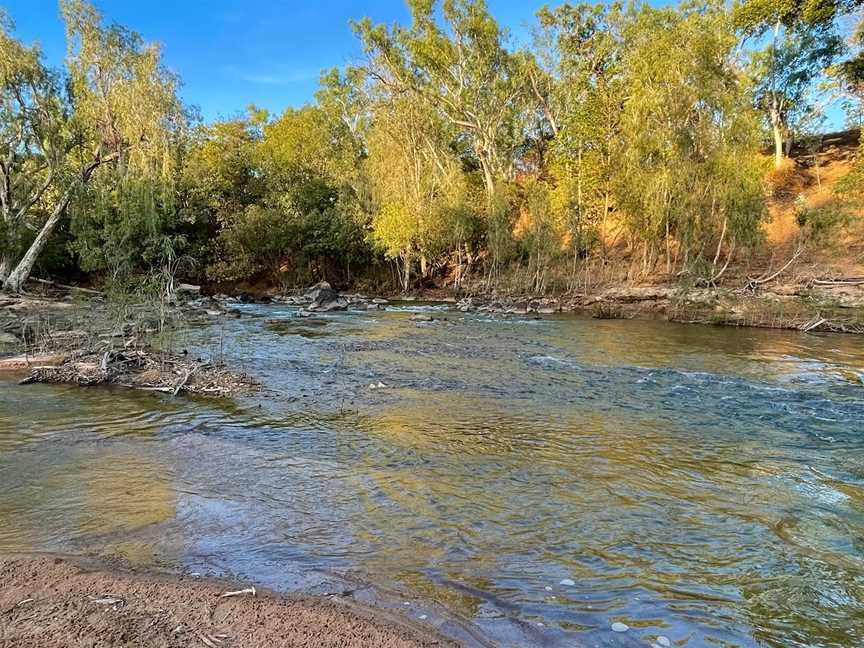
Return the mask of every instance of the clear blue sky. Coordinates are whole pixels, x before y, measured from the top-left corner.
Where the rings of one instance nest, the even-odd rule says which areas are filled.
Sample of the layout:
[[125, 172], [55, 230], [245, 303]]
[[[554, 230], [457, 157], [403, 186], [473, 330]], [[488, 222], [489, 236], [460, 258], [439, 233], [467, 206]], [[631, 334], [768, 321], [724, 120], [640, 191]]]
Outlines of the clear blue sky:
[[[109, 21], [120, 23], [141, 33], [147, 40], [162, 43], [166, 64], [183, 78], [183, 97], [189, 103], [199, 106], [206, 119], [235, 115], [251, 102], [278, 113], [290, 105], [300, 105], [312, 99], [320, 70], [356, 60], [361, 52], [348, 24], [350, 19], [369, 15], [376, 22], [407, 21], [408, 15], [403, 0], [320, 0], [309, 2], [280, 0], [97, 0], [96, 4]], [[65, 51], [63, 27], [60, 21], [57, 0], [0, 0], [15, 22], [17, 36], [27, 42], [38, 41], [51, 65], [61, 64]], [[489, 0], [490, 11], [518, 38], [524, 38], [537, 8], [543, 4], [541, 0]]]

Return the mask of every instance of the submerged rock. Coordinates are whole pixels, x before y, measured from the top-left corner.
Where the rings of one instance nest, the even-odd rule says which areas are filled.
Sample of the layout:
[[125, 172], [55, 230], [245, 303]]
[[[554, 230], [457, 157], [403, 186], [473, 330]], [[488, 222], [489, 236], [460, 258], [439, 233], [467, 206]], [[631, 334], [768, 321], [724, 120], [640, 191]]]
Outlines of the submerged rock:
[[431, 315], [423, 314], [415, 314], [410, 317], [410, 321], [417, 322], [431, 322], [435, 320]]
[[614, 622], [611, 626], [612, 631], [618, 633], [624, 633], [629, 631], [629, 625], [619, 622]]

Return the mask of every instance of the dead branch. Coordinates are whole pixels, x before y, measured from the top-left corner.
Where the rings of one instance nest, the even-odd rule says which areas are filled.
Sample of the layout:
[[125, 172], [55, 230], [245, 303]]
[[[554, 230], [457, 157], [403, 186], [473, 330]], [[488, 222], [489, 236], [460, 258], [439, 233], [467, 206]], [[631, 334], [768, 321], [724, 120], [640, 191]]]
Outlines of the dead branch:
[[770, 282], [774, 280], [794, 263], [797, 259], [804, 252], [804, 245], [799, 245], [792, 257], [778, 270], [769, 276], [764, 276], [757, 278], [748, 278], [748, 281], [745, 287], [745, 290], [754, 291], [760, 286]]

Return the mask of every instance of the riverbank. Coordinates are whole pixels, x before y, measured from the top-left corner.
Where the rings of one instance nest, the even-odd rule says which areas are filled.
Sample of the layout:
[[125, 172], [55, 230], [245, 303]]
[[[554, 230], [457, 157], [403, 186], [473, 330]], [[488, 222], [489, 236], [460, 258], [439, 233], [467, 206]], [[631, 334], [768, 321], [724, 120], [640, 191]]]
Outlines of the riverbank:
[[22, 648], [66, 648], [72, 646], [158, 646], [166, 648], [201, 646], [208, 648], [349, 647], [425, 648], [457, 645], [415, 624], [341, 598], [285, 597], [255, 589], [246, 584], [188, 577], [150, 575], [109, 569], [66, 556], [0, 556], [0, 646]]
[[[523, 314], [581, 313], [600, 319], [634, 319], [639, 318], [664, 319], [672, 322], [822, 332], [864, 333], [864, 282], [853, 284], [841, 283], [821, 285], [781, 285], [769, 290], [752, 291], [715, 288], [695, 288], [671, 285], [624, 286], [609, 288], [592, 293], [551, 296], [481, 294], [463, 297], [456, 301], [456, 308], [463, 312], [477, 312]], [[421, 295], [415, 299], [434, 298], [447, 299], [446, 294]]]
[[228, 310], [214, 303], [209, 315], [207, 309], [189, 305], [181, 298], [169, 304], [160, 303], [112, 302], [96, 291], [76, 294], [74, 290], [47, 293], [39, 296], [24, 295], [0, 297], [0, 372], [18, 374], [21, 384], [38, 383], [73, 384], [85, 386], [105, 384], [146, 391], [224, 396], [256, 391], [261, 385], [253, 378], [226, 365], [220, 351], [198, 356], [191, 355], [184, 345], [184, 332], [186, 328], [209, 317], [228, 314]]

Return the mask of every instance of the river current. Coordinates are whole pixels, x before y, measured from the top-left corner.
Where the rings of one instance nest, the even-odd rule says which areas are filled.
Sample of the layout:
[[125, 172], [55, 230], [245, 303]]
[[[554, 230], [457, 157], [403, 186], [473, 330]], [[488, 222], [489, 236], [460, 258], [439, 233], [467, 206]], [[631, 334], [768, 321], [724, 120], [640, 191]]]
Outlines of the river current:
[[[649, 646], [663, 636], [678, 646], [854, 647], [864, 645], [864, 345], [860, 337], [580, 318], [463, 314], [439, 306], [404, 303], [379, 312], [334, 313], [303, 319], [289, 306], [242, 305], [243, 317], [192, 328], [181, 342], [197, 355], [221, 358], [262, 380], [261, 393], [231, 400], [192, 399], [114, 389], [0, 383], [0, 551], [51, 551], [116, 556], [140, 565], [236, 575], [280, 590], [322, 593], [373, 586], [404, 611], [467, 641], [502, 646]], [[418, 310], [435, 315], [435, 322], [410, 321]]]

